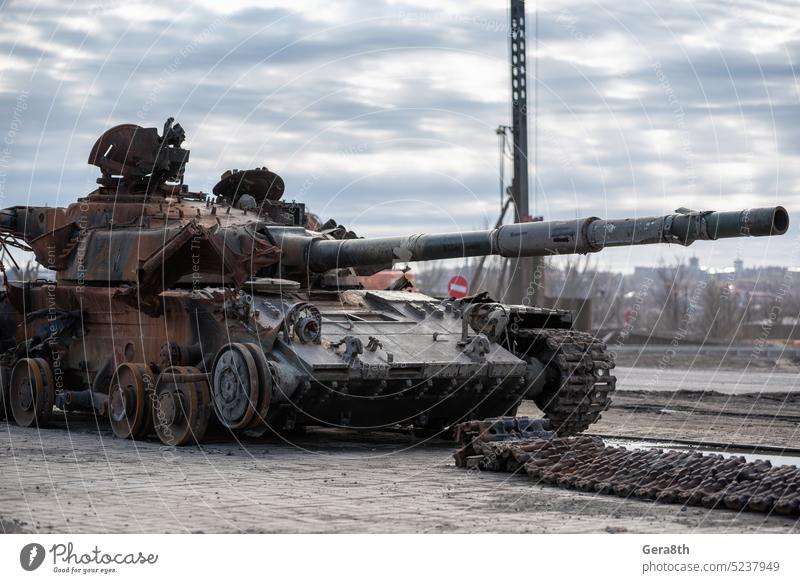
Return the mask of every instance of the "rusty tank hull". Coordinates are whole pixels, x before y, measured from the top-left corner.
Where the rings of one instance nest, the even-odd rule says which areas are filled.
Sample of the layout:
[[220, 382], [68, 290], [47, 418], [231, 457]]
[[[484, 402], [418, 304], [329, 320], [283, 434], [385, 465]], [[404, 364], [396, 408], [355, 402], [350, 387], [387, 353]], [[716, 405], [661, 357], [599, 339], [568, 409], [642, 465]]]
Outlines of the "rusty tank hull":
[[[143, 438], [153, 433], [163, 410], [169, 423], [205, 402], [206, 423], [215, 421], [230, 429], [262, 433], [269, 428], [288, 429], [311, 424], [367, 429], [401, 426], [440, 430], [459, 420], [513, 414], [523, 398], [534, 398], [545, 386], [545, 365], [520, 356], [525, 334], [540, 328], [580, 336], [569, 329], [569, 313], [521, 306], [506, 308], [511, 323], [520, 331], [499, 342], [464, 326], [465, 312], [492, 312], [494, 302], [439, 300], [415, 292], [374, 290], [320, 291], [309, 294], [299, 290], [263, 291], [265, 286], [279, 288], [282, 280], [261, 280], [244, 290], [205, 287], [162, 291], [160, 313], [148, 313], [119, 300], [118, 289], [38, 283], [23, 286], [9, 285], [11, 303], [23, 303], [34, 315], [21, 330], [14, 366], [5, 365], [12, 404], [10, 417], [25, 425], [44, 425], [59, 410], [94, 410], [109, 417], [118, 436]], [[582, 390], [597, 400], [587, 419], [576, 414], [563, 420], [587, 425], [596, 419], [614, 388], [609, 357], [591, 368], [592, 381], [581, 378]], [[161, 381], [176, 376], [175, 367], [188, 369], [208, 392], [202, 400], [172, 403], [172, 397], [159, 398]], [[52, 397], [30, 396], [30, 407], [18, 393], [36, 388], [11, 377], [31, 360], [44, 363], [40, 372]], [[57, 408], [38, 413], [36, 399], [52, 399]], [[123, 370], [130, 386], [143, 385], [129, 396], [118, 376]], [[137, 404], [146, 398], [142, 427], [136, 425]], [[203, 438], [191, 431], [181, 443]], [[60, 305], [58, 314], [53, 314], [52, 305]]]
[[6, 278], [0, 303], [4, 322], [0, 360], [1, 414], [23, 426], [43, 426], [62, 412], [87, 411], [104, 417], [119, 438], [157, 438], [169, 446], [202, 442], [211, 426], [253, 435], [311, 425], [371, 429], [404, 425], [437, 431], [462, 421], [514, 414], [522, 399], [533, 399], [561, 436], [581, 432], [598, 419], [615, 391], [614, 364], [601, 341], [573, 329], [570, 312], [498, 303], [484, 294], [460, 299], [436, 299], [413, 291], [403, 276], [383, 290], [365, 290], [359, 280], [401, 262], [495, 254], [509, 257], [598, 252], [610, 246], [692, 242], [727, 237], [781, 235], [788, 229], [788, 215], [782, 207], [726, 212], [680, 211], [660, 218], [604, 220], [593, 217], [578, 220], [507, 225], [488, 231], [364, 239], [331, 221], [312, 229], [303, 203], [282, 201], [285, 185], [279, 176], [266, 168], [226, 171], [211, 195], [191, 191], [182, 183], [189, 152], [181, 147], [185, 132], [169, 119], [162, 132], [126, 125], [110, 129], [92, 147], [89, 162], [102, 170], [97, 189], [66, 208], [14, 207], [0, 211], [2, 242], [30, 251], [53, 276]]

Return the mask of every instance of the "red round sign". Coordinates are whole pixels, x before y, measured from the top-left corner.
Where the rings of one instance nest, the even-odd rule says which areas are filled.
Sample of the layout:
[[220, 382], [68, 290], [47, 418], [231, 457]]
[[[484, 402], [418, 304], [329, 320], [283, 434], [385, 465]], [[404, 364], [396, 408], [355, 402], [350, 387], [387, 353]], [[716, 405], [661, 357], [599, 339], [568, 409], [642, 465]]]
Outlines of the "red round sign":
[[449, 296], [455, 298], [462, 298], [468, 295], [469, 291], [469, 284], [466, 278], [457, 274], [449, 280], [447, 288]]

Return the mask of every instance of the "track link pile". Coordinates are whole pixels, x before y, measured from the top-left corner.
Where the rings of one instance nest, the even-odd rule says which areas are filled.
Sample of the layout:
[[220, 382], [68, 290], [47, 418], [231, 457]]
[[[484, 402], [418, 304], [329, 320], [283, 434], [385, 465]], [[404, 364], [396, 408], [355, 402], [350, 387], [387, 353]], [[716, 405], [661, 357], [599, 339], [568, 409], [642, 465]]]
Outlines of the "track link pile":
[[456, 438], [460, 446], [455, 456], [457, 466], [491, 471], [524, 472], [538, 482], [570, 489], [671, 503], [796, 516], [800, 515], [800, 468], [793, 466], [772, 466], [769, 461], [746, 462], [743, 457], [724, 457], [720, 455], [654, 449], [638, 450], [606, 446], [600, 438], [584, 436], [559, 438], [547, 433], [536, 434], [531, 428], [545, 429], [534, 421], [524, 418], [499, 418], [463, 423], [456, 427]]
[[568, 436], [582, 432], [601, 418], [601, 413], [609, 407], [612, 395], [616, 387], [616, 377], [611, 374], [615, 364], [604, 343], [588, 333], [573, 330], [557, 329], [529, 329], [516, 332], [519, 337], [529, 337], [532, 341], [531, 354], [541, 361], [556, 377], [541, 394], [534, 397], [534, 401], [550, 421], [553, 429], [561, 436]]

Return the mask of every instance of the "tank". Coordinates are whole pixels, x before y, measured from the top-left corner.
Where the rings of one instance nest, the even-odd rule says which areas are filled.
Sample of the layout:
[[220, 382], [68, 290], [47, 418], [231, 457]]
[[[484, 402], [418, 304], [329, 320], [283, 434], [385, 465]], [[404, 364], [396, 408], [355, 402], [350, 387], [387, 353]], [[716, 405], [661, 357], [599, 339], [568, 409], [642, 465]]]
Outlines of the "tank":
[[18, 206], [0, 211], [2, 244], [31, 251], [50, 276], [4, 277], [0, 412], [21, 426], [44, 426], [62, 412], [87, 411], [101, 417], [119, 438], [156, 438], [171, 446], [202, 442], [212, 427], [254, 436], [317, 425], [369, 430], [403, 425], [434, 433], [462, 421], [514, 414], [522, 400], [532, 399], [561, 436], [581, 432], [598, 420], [615, 390], [614, 362], [601, 341], [573, 328], [570, 312], [527, 305], [504, 305], [483, 294], [459, 299], [430, 297], [410, 290], [404, 276], [382, 290], [364, 289], [359, 280], [400, 263], [486, 255], [514, 257], [600, 252], [606, 247], [670, 243], [683, 245], [729, 237], [782, 235], [788, 229], [788, 214], [782, 206], [725, 212], [700, 212], [682, 209], [668, 216], [614, 219], [595, 218], [504, 225], [492, 230], [363, 239], [332, 221], [321, 225], [300, 202], [284, 200], [284, 180], [266, 167], [225, 172], [211, 194], [191, 191], [183, 182], [188, 157], [183, 129], [170, 118], [162, 130], [123, 124], [107, 131], [94, 143], [88, 162], [100, 168], [97, 189], [65, 208]]

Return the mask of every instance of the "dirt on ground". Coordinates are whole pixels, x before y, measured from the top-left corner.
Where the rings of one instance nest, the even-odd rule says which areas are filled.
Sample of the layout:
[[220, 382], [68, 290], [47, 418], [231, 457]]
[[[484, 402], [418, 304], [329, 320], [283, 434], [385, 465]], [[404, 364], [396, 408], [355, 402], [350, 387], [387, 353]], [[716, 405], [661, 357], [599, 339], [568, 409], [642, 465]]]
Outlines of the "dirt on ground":
[[[453, 443], [446, 439], [426, 439], [407, 432], [359, 432], [321, 429], [300, 434], [245, 441], [219, 440], [199, 447], [167, 448], [154, 441], [134, 442], [115, 439], [102, 420], [74, 414], [56, 420], [54, 429], [36, 430], [0, 422], [0, 528], [4, 532], [73, 533], [206, 532], [680, 532], [799, 532], [800, 522], [790, 518], [673, 505], [564, 490], [536, 484], [524, 476], [459, 470], [452, 463]], [[621, 392], [610, 410], [591, 432], [606, 435], [626, 435], [665, 439], [681, 436], [696, 439], [796, 446], [800, 396], [725, 396], [716, 394]], [[526, 405], [520, 414], [538, 415], [536, 408]]]
[[[626, 436], [667, 440], [678, 439], [699, 441], [711, 444], [723, 444], [735, 449], [737, 445], [769, 446], [779, 448], [800, 448], [800, 393], [768, 393], [737, 395], [685, 391], [671, 392], [639, 391], [617, 391], [611, 408], [603, 414], [603, 418], [589, 430], [593, 434], [609, 436]], [[536, 409], [523, 406], [524, 411], [534, 414]]]
[[714, 370], [735, 370], [740, 371], [747, 368], [760, 371], [789, 372], [800, 373], [800, 362], [793, 357], [787, 352], [786, 356], [777, 358], [771, 358], [764, 356], [755, 357], [753, 353], [758, 349], [753, 347], [753, 352], [743, 354], [738, 351], [722, 352], [715, 354], [706, 354], [699, 352], [695, 354], [675, 353], [668, 344], [662, 347], [653, 347], [647, 351], [621, 351], [616, 354], [615, 359], [617, 365], [623, 367], [663, 367], [668, 369], [691, 370], [697, 369]]

